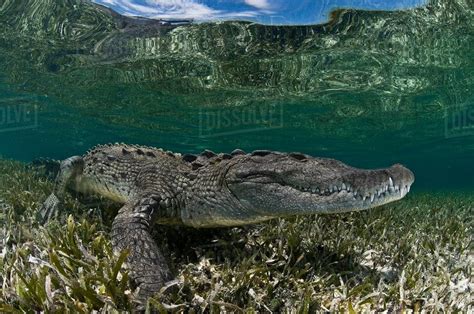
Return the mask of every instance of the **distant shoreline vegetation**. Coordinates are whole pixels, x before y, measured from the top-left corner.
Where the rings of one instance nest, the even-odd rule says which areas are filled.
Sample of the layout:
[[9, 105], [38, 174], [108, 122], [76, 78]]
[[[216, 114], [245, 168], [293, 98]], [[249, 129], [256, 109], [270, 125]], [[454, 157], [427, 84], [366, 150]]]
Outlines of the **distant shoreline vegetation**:
[[421, 7], [428, 4], [429, 0], [406, 0], [396, 1], [358, 0], [348, 1], [344, 0], [322, 1], [292, 0], [288, 1], [278, 0], [274, 1], [264, 0], [244, 0], [231, 3], [223, 1], [199, 0], [165, 1], [119, 0], [93, 0], [92, 2], [111, 9], [121, 15], [132, 17], [146, 18], [173, 22], [190, 22], [245, 21], [268, 25], [312, 25], [329, 23], [337, 16], [339, 11], [350, 10], [377, 11], [391, 11], [411, 9]]

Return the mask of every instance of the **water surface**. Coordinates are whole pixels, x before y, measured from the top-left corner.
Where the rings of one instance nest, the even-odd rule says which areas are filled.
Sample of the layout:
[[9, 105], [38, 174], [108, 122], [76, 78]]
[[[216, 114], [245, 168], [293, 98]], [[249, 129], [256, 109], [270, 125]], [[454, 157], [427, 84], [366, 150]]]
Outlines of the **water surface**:
[[418, 7], [426, 4], [427, 0], [321, 0], [317, 1], [311, 0], [229, 0], [225, 1], [207, 0], [180, 0], [176, 1], [160, 0], [91, 0], [95, 3], [106, 6], [123, 15], [160, 19], [191, 19], [197, 22], [235, 20], [256, 22], [261, 24], [286, 25], [321, 24], [329, 21], [332, 10], [345, 8], [372, 10], [398, 10]]
[[204, 23], [178, 26], [127, 18], [85, 1], [20, 1], [0, 0], [0, 154], [4, 157], [27, 161], [40, 157], [62, 158], [83, 153], [93, 145], [109, 142], [124, 142], [150, 145], [181, 152], [198, 152], [204, 148], [219, 151], [267, 149], [285, 151], [299, 151], [313, 155], [334, 157], [359, 167], [380, 167], [399, 162], [411, 168], [418, 177], [414, 189], [442, 190], [447, 189], [474, 191], [474, 121], [474, 9], [469, 1], [434, 1], [423, 7], [389, 12], [341, 10], [327, 24], [307, 26], [268, 26], [245, 22]]

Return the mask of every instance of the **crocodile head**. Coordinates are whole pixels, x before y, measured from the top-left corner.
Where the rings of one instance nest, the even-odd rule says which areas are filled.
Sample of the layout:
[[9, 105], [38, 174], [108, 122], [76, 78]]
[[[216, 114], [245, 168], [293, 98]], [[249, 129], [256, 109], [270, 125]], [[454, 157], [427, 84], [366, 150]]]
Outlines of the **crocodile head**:
[[181, 219], [184, 224], [196, 227], [236, 226], [268, 220], [273, 218], [322, 213], [337, 213], [362, 210], [382, 205], [403, 198], [409, 191], [414, 179], [413, 173], [398, 163], [388, 168], [368, 170], [354, 168], [334, 159], [317, 158], [297, 153], [283, 153], [264, 151], [257, 151], [250, 154], [241, 152], [237, 155], [218, 155], [208, 152], [198, 157], [198, 169], [195, 175], [196, 180], [190, 184], [185, 209], [181, 211]]
[[243, 156], [234, 162], [229, 168], [225, 176], [225, 181], [229, 190], [242, 206], [250, 212], [257, 211], [260, 215], [272, 218], [296, 215], [319, 213], [336, 213], [368, 209], [401, 199], [408, 193], [415, 177], [411, 171], [399, 164], [383, 169], [366, 170], [354, 168], [336, 160], [323, 158], [315, 158], [307, 155], [296, 153], [290, 154], [262, 152]]

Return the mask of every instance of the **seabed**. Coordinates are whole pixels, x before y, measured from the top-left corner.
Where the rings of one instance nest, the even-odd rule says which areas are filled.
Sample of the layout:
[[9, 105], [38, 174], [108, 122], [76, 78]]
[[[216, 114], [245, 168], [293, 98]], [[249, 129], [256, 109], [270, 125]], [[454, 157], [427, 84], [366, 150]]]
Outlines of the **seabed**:
[[[299, 312], [330, 311], [359, 312], [379, 310], [398, 311], [472, 311], [474, 251], [472, 246], [474, 193], [447, 193], [413, 193], [401, 201], [368, 211], [355, 213], [276, 220], [250, 227], [204, 231], [185, 228], [157, 227], [156, 238], [170, 258], [177, 278], [148, 303], [148, 308], [160, 311], [189, 312], [211, 311], [248, 312]], [[88, 313], [93, 310], [110, 312], [130, 310], [134, 287], [129, 285], [127, 271], [122, 269], [126, 254], [114, 255], [108, 232], [113, 214], [108, 210], [81, 205], [72, 194], [66, 201], [67, 211], [44, 228], [37, 221], [37, 208], [51, 191], [54, 183], [42, 171], [18, 162], [0, 160], [1, 240], [1, 279], [0, 312], [69, 311]]]

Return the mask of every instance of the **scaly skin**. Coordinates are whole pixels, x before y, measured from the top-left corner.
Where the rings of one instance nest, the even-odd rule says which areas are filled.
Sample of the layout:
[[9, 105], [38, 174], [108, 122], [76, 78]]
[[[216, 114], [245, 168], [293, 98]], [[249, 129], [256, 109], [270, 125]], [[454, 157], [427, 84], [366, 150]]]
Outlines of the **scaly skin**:
[[44, 203], [41, 212], [45, 220], [54, 215], [67, 188], [86, 194], [94, 193], [123, 204], [112, 224], [112, 243], [117, 252], [127, 248], [130, 252], [128, 260], [132, 280], [140, 287], [137, 298], [141, 302], [154, 294], [172, 277], [168, 265], [149, 232], [154, 223], [163, 224], [181, 224], [199, 228], [235, 226], [265, 221], [273, 218], [320, 213], [335, 213], [368, 209], [403, 198], [409, 190], [414, 178], [413, 173], [399, 164], [389, 168], [373, 170], [356, 169], [336, 160], [312, 157], [304, 154], [257, 151], [250, 154], [237, 150], [229, 154], [215, 154], [206, 150], [200, 155], [180, 155], [154, 148], [117, 144], [98, 146], [82, 157], [74, 156], [62, 162], [55, 190]]

